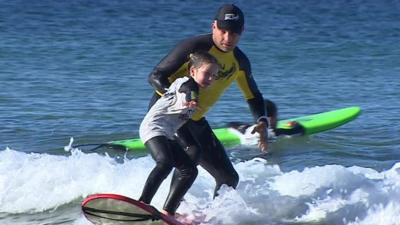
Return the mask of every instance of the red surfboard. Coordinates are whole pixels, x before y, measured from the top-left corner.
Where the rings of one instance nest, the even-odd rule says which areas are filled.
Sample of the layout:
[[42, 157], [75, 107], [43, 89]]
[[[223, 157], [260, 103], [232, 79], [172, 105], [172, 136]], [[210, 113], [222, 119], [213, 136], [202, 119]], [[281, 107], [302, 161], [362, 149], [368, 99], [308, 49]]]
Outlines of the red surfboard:
[[180, 222], [173, 217], [162, 213], [152, 206], [143, 203], [125, 196], [114, 194], [95, 194], [87, 197], [81, 204], [82, 210], [86, 218], [95, 225], [106, 224], [130, 225], [135, 224], [164, 225], [188, 225]]

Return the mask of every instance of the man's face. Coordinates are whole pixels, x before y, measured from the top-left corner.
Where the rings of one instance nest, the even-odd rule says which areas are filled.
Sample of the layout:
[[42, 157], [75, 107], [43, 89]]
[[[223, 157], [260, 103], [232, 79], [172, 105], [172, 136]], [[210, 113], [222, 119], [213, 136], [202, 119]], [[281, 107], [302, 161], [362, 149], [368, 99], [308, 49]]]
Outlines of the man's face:
[[225, 52], [228, 52], [233, 50], [237, 45], [240, 39], [240, 34], [228, 30], [220, 29], [218, 28], [217, 23], [215, 20], [212, 24], [212, 36], [214, 44], [221, 50]]

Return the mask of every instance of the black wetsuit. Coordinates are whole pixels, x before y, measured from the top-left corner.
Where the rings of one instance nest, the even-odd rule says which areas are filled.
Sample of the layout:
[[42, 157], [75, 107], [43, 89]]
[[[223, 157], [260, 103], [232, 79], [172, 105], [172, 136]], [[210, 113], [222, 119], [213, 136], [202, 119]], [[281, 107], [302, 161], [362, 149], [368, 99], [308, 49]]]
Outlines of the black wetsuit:
[[146, 182], [139, 200], [149, 204], [161, 184], [175, 166], [175, 171], [179, 171], [179, 181], [172, 184], [170, 188], [171, 189], [163, 207], [168, 213], [174, 213], [178, 207], [180, 202], [184, 195], [191, 186], [197, 176], [198, 172], [196, 165], [175, 141], [171, 141], [164, 136], [156, 136], [145, 143], [146, 148], [149, 150], [153, 158], [156, 161], [156, 165], [151, 172]]
[[[265, 111], [263, 97], [258, 88], [251, 74], [250, 62], [244, 53], [237, 46], [232, 52], [224, 52], [220, 50], [214, 45], [211, 34], [207, 34], [186, 39], [180, 43], [157, 65], [149, 76], [149, 81], [156, 91], [150, 103], [150, 107], [160, 97], [174, 80], [188, 73], [187, 63], [189, 54], [199, 51], [204, 51], [208, 52], [216, 58], [221, 68], [216, 79], [208, 88], [199, 90], [199, 108], [190, 120], [177, 131], [177, 140], [193, 161], [199, 164], [211, 174], [215, 178], [216, 184], [215, 193], [224, 184], [235, 188], [239, 182], [239, 177], [228, 157], [223, 146], [214, 134], [210, 126], [204, 116], [206, 113], [220, 97], [225, 90], [235, 81], [242, 92], [249, 105], [255, 121], [262, 120], [266, 122]], [[181, 180], [182, 174], [176, 169], [172, 181], [172, 187], [176, 186]], [[176, 202], [177, 208], [180, 202]], [[171, 188], [170, 192], [176, 191]]]

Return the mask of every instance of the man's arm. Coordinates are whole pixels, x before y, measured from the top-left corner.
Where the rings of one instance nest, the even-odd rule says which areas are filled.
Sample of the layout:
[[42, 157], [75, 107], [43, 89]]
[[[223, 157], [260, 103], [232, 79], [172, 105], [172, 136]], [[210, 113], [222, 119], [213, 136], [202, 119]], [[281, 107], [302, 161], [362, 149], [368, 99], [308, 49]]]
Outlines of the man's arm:
[[266, 123], [266, 124], [268, 128], [268, 121], [265, 110], [264, 100], [262, 94], [260, 92], [254, 93], [254, 98], [246, 100], [249, 106], [253, 116], [254, 119], [255, 117], [255, 122], [259, 122], [261, 121]]
[[151, 85], [159, 95], [164, 94], [169, 87], [172, 82], [168, 78], [179, 70], [185, 63], [187, 59], [188, 54], [184, 47], [182, 43], [180, 43], [166, 56], [165, 56], [149, 75], [148, 80]]
[[255, 122], [264, 121], [268, 126], [268, 120], [266, 116], [267, 115], [265, 111], [264, 99], [252, 75], [250, 63], [247, 57], [240, 49], [236, 48], [235, 51], [235, 55], [239, 63], [240, 67], [240, 73], [237, 78], [237, 83], [245, 98], [246, 99]]
[[260, 134], [259, 147], [262, 152], [267, 152], [268, 146], [268, 135], [267, 131], [268, 125], [268, 121], [265, 110], [264, 101], [263, 97], [257, 86], [255, 81], [251, 73], [251, 68], [250, 63], [247, 57], [237, 48], [235, 53], [238, 59], [242, 73], [238, 74], [237, 81], [238, 85], [247, 101], [256, 124], [252, 132], [253, 133], [257, 132]]
[[188, 74], [187, 62], [189, 54], [201, 50], [208, 50], [212, 44], [211, 35], [202, 35], [200, 36], [193, 37], [182, 41], [171, 50], [167, 56], [165, 56], [149, 75], [148, 80], [153, 87], [159, 95], [162, 95], [170, 85], [175, 79], [183, 76]]

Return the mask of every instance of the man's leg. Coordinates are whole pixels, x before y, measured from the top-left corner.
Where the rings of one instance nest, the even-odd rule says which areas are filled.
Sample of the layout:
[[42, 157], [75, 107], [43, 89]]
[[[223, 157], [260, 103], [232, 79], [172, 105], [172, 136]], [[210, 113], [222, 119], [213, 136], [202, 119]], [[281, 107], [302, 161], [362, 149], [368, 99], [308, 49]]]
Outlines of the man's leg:
[[206, 119], [203, 119], [196, 121], [189, 120], [188, 125], [191, 133], [195, 138], [200, 145], [201, 149], [201, 155], [200, 159], [199, 164], [211, 174], [215, 179], [216, 183], [216, 187], [214, 193], [214, 198], [217, 194], [217, 192], [222, 185], [225, 184], [231, 187], [236, 188], [239, 181], [239, 176], [232, 164], [221, 142], [217, 138], [213, 132]]

